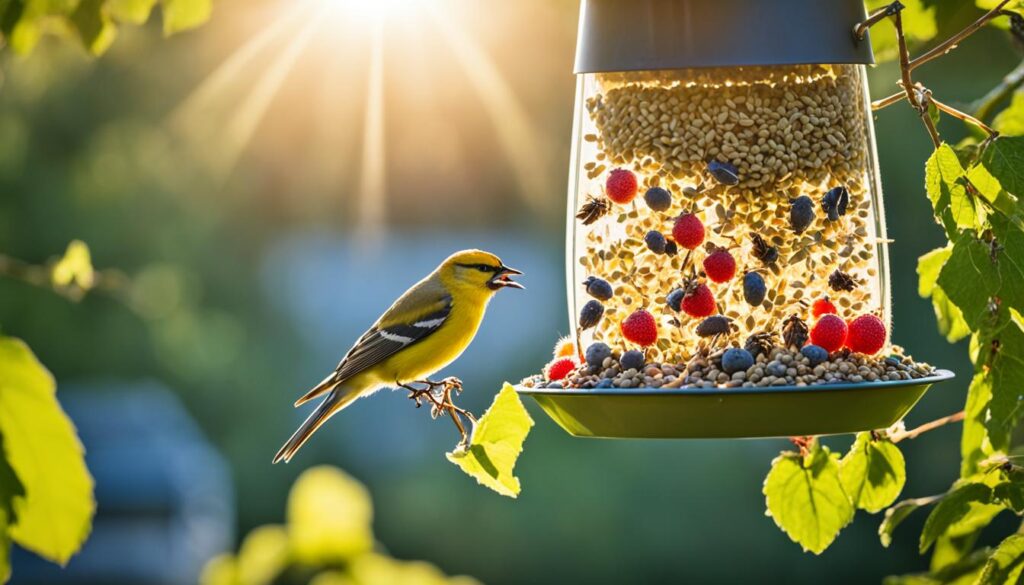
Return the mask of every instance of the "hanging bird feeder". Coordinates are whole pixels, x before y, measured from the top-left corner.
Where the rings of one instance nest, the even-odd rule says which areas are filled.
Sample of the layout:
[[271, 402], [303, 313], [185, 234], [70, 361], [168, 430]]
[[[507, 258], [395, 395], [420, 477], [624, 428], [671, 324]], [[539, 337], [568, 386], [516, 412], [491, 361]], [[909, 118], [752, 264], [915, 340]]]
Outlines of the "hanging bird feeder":
[[568, 198], [567, 278], [575, 348], [519, 387], [567, 431], [576, 436], [668, 438], [796, 436], [853, 432], [887, 427], [901, 419], [933, 383], [953, 375], [913, 361], [890, 343], [891, 315], [886, 232], [865, 66], [874, 62], [868, 39], [855, 40], [853, 28], [866, 18], [862, 0], [638, 0], [582, 0], [575, 71], [578, 77]]

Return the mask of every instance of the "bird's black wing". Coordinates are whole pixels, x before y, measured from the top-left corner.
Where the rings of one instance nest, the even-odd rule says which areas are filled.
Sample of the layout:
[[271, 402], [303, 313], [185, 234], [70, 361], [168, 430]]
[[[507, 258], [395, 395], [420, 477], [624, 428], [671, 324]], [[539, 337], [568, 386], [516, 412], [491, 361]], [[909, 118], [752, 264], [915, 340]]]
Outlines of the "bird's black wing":
[[411, 324], [392, 324], [375, 326], [365, 333], [348, 352], [338, 365], [334, 381], [340, 383], [380, 363], [403, 349], [424, 339], [439, 329], [449, 316], [452, 308], [452, 298], [446, 295], [439, 303], [437, 309], [421, 317]]

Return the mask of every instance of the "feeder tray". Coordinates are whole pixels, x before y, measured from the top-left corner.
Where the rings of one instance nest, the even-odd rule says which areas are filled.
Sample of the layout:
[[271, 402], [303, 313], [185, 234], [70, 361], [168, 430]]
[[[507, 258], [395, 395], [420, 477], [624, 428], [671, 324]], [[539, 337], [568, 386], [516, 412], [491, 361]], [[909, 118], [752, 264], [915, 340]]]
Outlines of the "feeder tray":
[[932, 376], [911, 380], [755, 388], [721, 389], [664, 389], [660, 388], [554, 389], [516, 387], [519, 394], [531, 396], [555, 422], [571, 435], [578, 437], [605, 438], [687, 439], [698, 438], [760, 438], [843, 434], [886, 428], [902, 419], [934, 383], [953, 379], [954, 373], [938, 369]]

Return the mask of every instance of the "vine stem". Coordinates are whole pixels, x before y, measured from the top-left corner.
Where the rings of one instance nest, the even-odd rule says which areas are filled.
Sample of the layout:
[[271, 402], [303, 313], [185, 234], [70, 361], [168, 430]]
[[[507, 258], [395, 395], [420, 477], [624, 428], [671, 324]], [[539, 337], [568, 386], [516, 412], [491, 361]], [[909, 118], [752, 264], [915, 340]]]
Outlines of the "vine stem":
[[898, 42], [900, 70], [901, 68], [902, 85], [908, 101], [914, 109], [918, 111], [919, 116], [925, 125], [935, 148], [941, 147], [941, 139], [934, 123], [928, 113], [927, 108], [923, 106], [915, 89], [911, 74], [911, 63], [902, 21], [902, 10], [897, 10], [892, 17], [896, 31]]
[[1024, 61], [1004, 77], [1001, 83], [971, 105], [970, 109], [979, 120], [990, 120], [994, 110], [1005, 100], [1024, 84]]
[[923, 424], [910, 430], [905, 431], [891, 435], [889, 440], [894, 444], [906, 439], [913, 439], [924, 433], [941, 427], [946, 425], [964, 420], [966, 412], [962, 410], [958, 412]]

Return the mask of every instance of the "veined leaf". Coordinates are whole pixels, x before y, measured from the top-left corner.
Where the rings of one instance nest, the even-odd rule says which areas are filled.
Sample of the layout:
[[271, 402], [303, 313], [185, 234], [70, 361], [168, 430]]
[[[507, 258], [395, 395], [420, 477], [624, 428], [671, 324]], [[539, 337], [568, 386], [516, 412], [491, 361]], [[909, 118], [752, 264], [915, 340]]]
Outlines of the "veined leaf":
[[943, 290], [936, 284], [941, 269], [952, 253], [952, 245], [932, 251], [920, 257], [918, 261], [917, 271], [919, 278], [918, 293], [924, 298], [931, 298], [939, 329], [950, 343], [956, 342], [970, 334], [970, 328], [964, 320], [962, 313], [958, 307], [950, 301]]
[[998, 138], [992, 142], [984, 152], [981, 163], [1001, 185], [1008, 192], [1019, 197], [1024, 196], [1024, 136], [1013, 137], [1007, 136]]
[[893, 503], [902, 491], [906, 480], [905, 461], [899, 448], [891, 442], [884, 439], [874, 440], [869, 432], [858, 433], [848, 453], [839, 461], [840, 478], [845, 492], [855, 507], [875, 514]]
[[961, 477], [965, 478], [978, 473], [978, 463], [992, 454], [992, 449], [985, 423], [988, 411], [988, 407], [992, 394], [991, 380], [986, 372], [978, 372], [974, 377], [969, 388], [965, 409], [965, 416], [961, 438]]
[[372, 526], [372, 505], [369, 494], [364, 486], [338, 469], [327, 466], [318, 466], [305, 471], [296, 481], [289, 494], [287, 508], [288, 534], [295, 558], [301, 562], [311, 564], [341, 562], [371, 550], [373, 543]]
[[1024, 233], [997, 217], [992, 217], [993, 232], [1002, 251], [997, 253], [993, 262], [991, 246], [976, 238], [970, 231], [955, 239], [952, 253], [941, 270], [937, 282], [949, 299], [961, 310], [963, 318], [973, 331], [992, 321], [992, 316], [988, 309], [990, 299], [999, 298], [1001, 306], [1020, 309], [1024, 307], [1024, 272], [1018, 258], [1024, 258]]
[[980, 574], [992, 550], [985, 548], [974, 551], [956, 562], [946, 565], [939, 569], [928, 573], [918, 573], [906, 575], [886, 577], [883, 581], [883, 585], [967, 585], [973, 583]]
[[524, 441], [534, 423], [511, 385], [507, 382], [495, 398], [491, 406], [479, 420], [468, 449], [464, 451], [448, 453], [446, 458], [480, 483], [504, 496], [516, 497], [521, 490], [519, 479], [513, 475], [515, 464], [521, 452]]
[[880, 541], [883, 547], [887, 547], [891, 544], [893, 533], [900, 523], [908, 517], [911, 513], [920, 508], [934, 502], [936, 498], [917, 498], [913, 499], [904, 500], [887, 509], [882, 522], [879, 527], [879, 533]]
[[971, 195], [967, 192], [965, 180], [966, 173], [952, 147], [944, 143], [931, 155], [926, 164], [926, 187], [936, 217], [941, 218], [948, 213], [958, 229], [978, 229], [982, 224], [979, 217], [979, 212]]
[[978, 527], [972, 521], [970, 528], [962, 524], [965, 520], [969, 520], [976, 506], [990, 506], [992, 499], [992, 489], [983, 483], [971, 482], [958, 486], [947, 493], [929, 515], [921, 532], [919, 547], [921, 553], [926, 552], [940, 535], [949, 534], [954, 525], [961, 525], [961, 533], [966, 533]]
[[1024, 569], [1024, 534], [1014, 534], [1003, 540], [989, 559], [982, 572], [978, 585], [1000, 585], [1018, 582]]
[[843, 488], [838, 464], [835, 457], [826, 448], [815, 441], [807, 455], [802, 457], [795, 453], [783, 453], [774, 460], [770, 471], [765, 480], [763, 488], [769, 514], [780, 528], [794, 541], [798, 543], [805, 549], [819, 555], [831, 544], [839, 533], [853, 518], [854, 508]]
[[1021, 416], [1022, 399], [1024, 395], [1024, 331], [1018, 319], [1009, 319], [1005, 325], [993, 335], [998, 341], [998, 350], [990, 362], [991, 396], [989, 403], [989, 417], [986, 424], [994, 449], [1004, 449], [1008, 447], [1009, 436]]
[[56, 400], [54, 379], [22, 341], [0, 336], [0, 432], [4, 437], [4, 448], [8, 461], [25, 488], [26, 497], [14, 499], [17, 519], [10, 534], [18, 544], [50, 560], [63, 564], [78, 551], [90, 532], [95, 505], [93, 497], [93, 481], [84, 463], [83, 450], [72, 424]]

